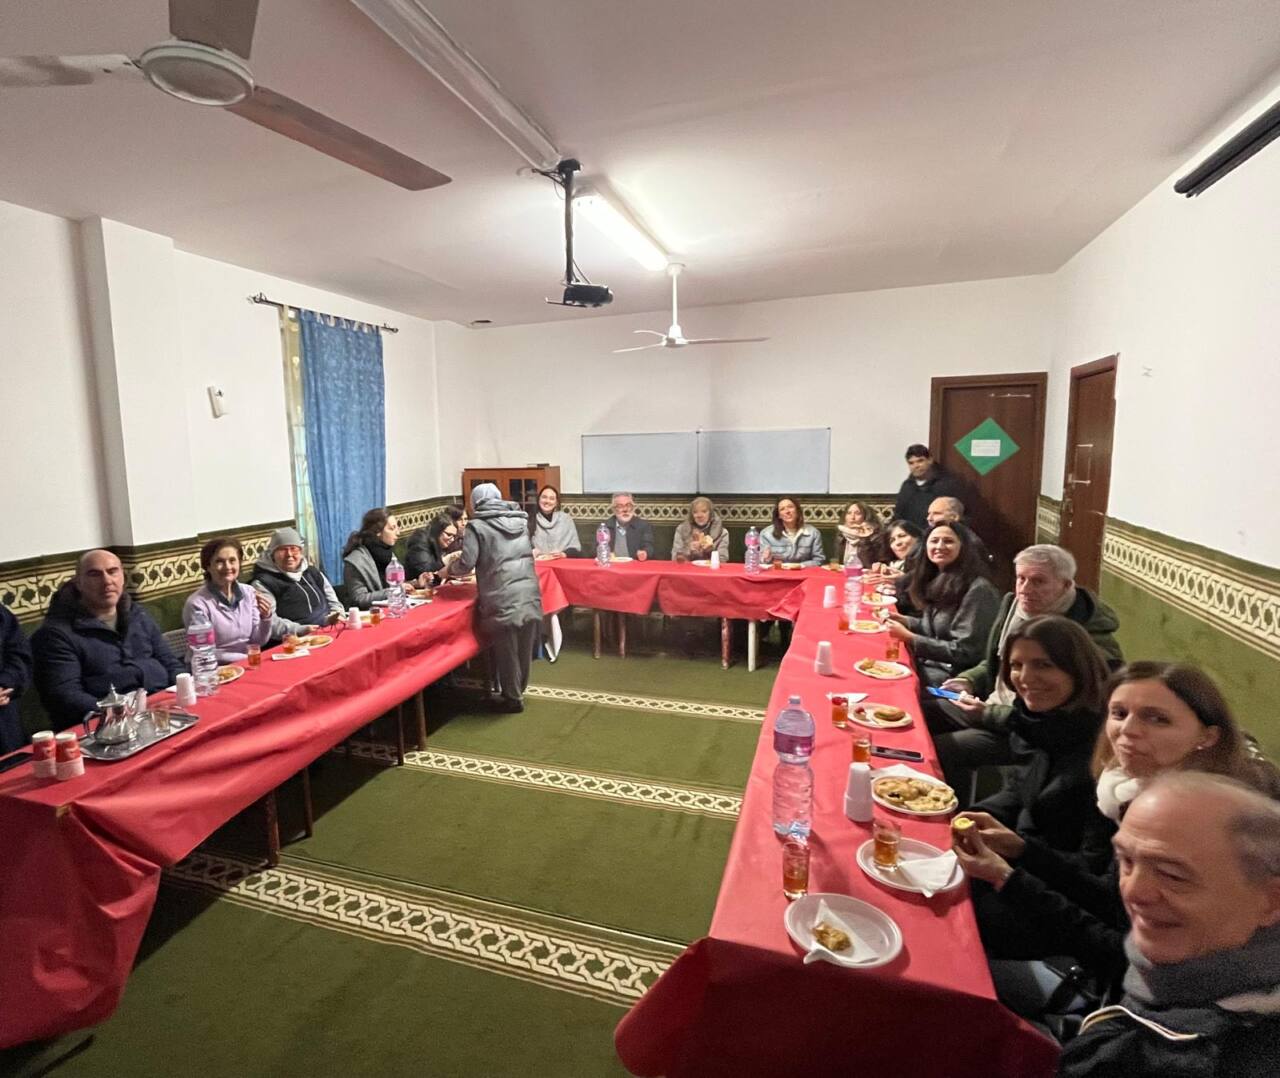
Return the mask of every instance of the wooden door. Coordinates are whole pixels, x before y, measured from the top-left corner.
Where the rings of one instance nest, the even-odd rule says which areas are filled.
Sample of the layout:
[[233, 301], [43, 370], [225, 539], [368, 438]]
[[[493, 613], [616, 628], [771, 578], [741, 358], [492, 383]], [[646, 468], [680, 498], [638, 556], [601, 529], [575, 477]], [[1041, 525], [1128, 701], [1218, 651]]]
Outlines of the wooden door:
[[1109, 494], [1115, 406], [1114, 391], [1118, 356], [1110, 357], [1072, 368], [1059, 544], [1072, 552], [1077, 562], [1077, 583], [1096, 591], [1099, 585], [1104, 530]]
[[933, 378], [929, 444], [935, 460], [967, 486], [965, 521], [980, 535], [994, 559], [993, 576], [998, 587], [1010, 589], [1013, 577], [1012, 560], [1018, 551], [1035, 542], [1037, 506], [1041, 479], [1047, 373], [1027, 373]]

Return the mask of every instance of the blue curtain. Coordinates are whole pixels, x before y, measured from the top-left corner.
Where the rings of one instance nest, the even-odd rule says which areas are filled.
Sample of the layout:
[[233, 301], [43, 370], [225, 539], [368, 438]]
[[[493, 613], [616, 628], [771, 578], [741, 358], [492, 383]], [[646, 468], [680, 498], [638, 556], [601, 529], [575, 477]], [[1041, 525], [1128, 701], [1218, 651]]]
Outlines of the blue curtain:
[[306, 437], [306, 455], [317, 524], [320, 568], [339, 586], [342, 579], [342, 547], [348, 534], [357, 528], [365, 510], [385, 505], [385, 389], [381, 332], [374, 327], [301, 310], [302, 376]]

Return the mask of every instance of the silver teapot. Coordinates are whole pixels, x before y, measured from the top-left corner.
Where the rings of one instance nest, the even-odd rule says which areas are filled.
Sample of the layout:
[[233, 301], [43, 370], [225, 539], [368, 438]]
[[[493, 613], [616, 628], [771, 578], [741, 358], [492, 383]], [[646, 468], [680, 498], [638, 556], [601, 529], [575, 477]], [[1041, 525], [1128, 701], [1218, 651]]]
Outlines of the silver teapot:
[[[84, 724], [86, 733], [92, 733], [99, 744], [121, 744], [132, 740], [137, 735], [137, 700], [133, 694], [121, 695], [112, 684], [107, 696], [96, 702], [97, 711], [87, 714]], [[98, 719], [96, 729], [90, 731], [90, 723], [96, 715]]]

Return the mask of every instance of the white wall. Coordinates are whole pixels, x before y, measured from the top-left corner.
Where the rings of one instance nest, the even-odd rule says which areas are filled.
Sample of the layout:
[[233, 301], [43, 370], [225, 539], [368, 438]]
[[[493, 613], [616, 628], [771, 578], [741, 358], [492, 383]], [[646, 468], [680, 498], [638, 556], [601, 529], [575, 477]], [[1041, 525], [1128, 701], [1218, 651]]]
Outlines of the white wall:
[[0, 201], [0, 385], [0, 460], [0, 562], [50, 553], [50, 536], [57, 536], [58, 550], [96, 546], [107, 540], [109, 522], [100, 457], [92, 352], [81, 271], [79, 231], [76, 223]]
[[[230, 481], [237, 489], [233, 498], [201, 497], [198, 511], [199, 531], [293, 517], [280, 332], [276, 307], [250, 304], [246, 297], [261, 292], [276, 300], [351, 318], [396, 326], [401, 332], [383, 334], [386, 389], [387, 499], [391, 504], [441, 494], [436, 443], [434, 324], [335, 294], [180, 251], [177, 260], [183, 332], [182, 341], [187, 377], [186, 405], [197, 489], [215, 491], [224, 489]], [[223, 387], [229, 413], [213, 420], [205, 388], [211, 383]]]
[[831, 426], [832, 432], [831, 490], [839, 492], [894, 491], [906, 473], [902, 455], [907, 444], [928, 439], [930, 380], [933, 376], [1049, 369], [1050, 280], [1038, 276], [681, 310], [685, 336], [771, 337], [765, 343], [660, 349], [614, 357], [609, 350], [644, 342], [632, 330], [665, 328], [670, 315], [620, 316], [477, 331], [439, 326], [438, 353], [442, 401], [441, 427], [446, 481], [462, 467], [547, 461], [561, 466], [562, 485], [570, 492], [581, 489], [580, 434], [589, 433]]
[[[1263, 564], [1280, 565], [1280, 508], [1275, 499], [1274, 433], [1280, 400], [1280, 145], [1271, 145], [1199, 197], [1188, 199], [1172, 192], [1172, 176], [1077, 255], [1054, 276], [1055, 312], [1052, 385], [1044, 491], [1061, 496], [1069, 367], [1119, 352], [1116, 427], [1109, 515]], [[1209, 141], [1214, 148], [1260, 108]]]
[[[430, 497], [456, 488], [456, 479], [442, 487], [439, 470], [434, 324], [339, 295], [176, 250], [168, 239], [108, 221], [79, 224], [0, 201], [0, 397], [3, 401], [0, 562], [114, 543], [151, 542], [293, 517], [280, 338], [275, 308], [248, 303], [247, 296], [262, 290], [275, 299], [343, 316], [397, 326], [401, 332], [383, 336], [387, 402], [387, 499], [392, 503]], [[121, 398], [133, 404], [113, 410], [113, 432], [101, 430], [93, 344], [95, 311], [110, 363], [120, 359], [106, 398], [118, 379]], [[205, 391], [209, 383], [223, 386], [231, 412], [215, 421]], [[117, 464], [117, 521], [113, 528], [107, 470]]]

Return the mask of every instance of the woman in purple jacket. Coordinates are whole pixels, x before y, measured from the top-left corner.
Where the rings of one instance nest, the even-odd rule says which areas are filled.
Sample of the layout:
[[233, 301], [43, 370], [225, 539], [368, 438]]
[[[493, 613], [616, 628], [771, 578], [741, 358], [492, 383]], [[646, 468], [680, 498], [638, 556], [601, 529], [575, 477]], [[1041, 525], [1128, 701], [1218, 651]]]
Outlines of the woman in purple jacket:
[[274, 604], [272, 598], [238, 581], [244, 549], [235, 538], [218, 537], [205, 544], [200, 553], [200, 562], [206, 583], [188, 598], [183, 608], [183, 624], [188, 627], [197, 608], [203, 609], [214, 629], [217, 659], [221, 663], [230, 663], [245, 659], [249, 643], [265, 644], [269, 638]]

